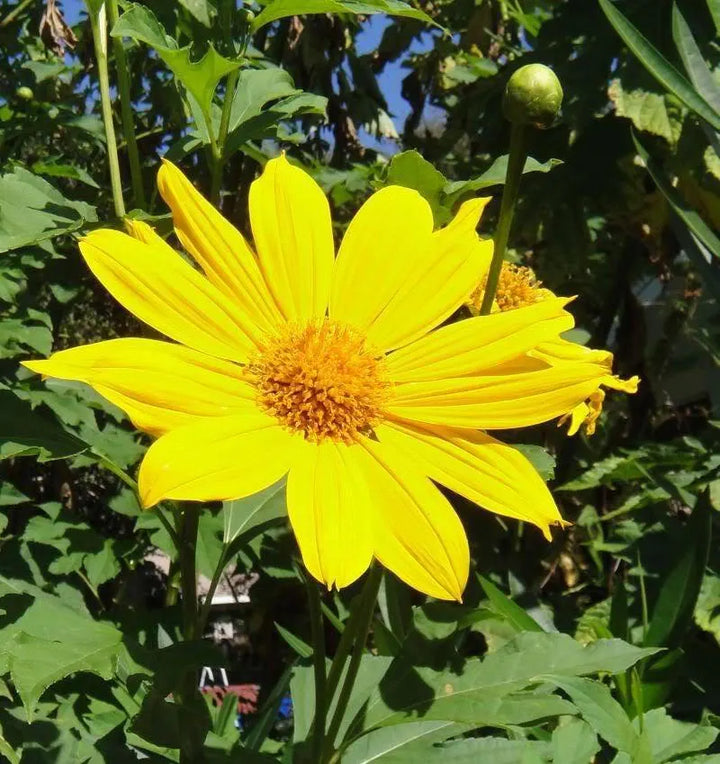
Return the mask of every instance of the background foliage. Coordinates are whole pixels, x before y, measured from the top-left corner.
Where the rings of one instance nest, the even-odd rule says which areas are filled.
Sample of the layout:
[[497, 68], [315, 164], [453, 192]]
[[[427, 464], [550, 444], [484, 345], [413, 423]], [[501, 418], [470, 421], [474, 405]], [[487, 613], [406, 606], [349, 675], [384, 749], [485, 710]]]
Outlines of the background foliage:
[[[596, 436], [568, 439], [551, 424], [524, 435], [523, 447], [551, 482], [569, 526], [548, 545], [535, 530], [479, 511], [454, 497], [471, 540], [475, 570], [462, 605], [429, 604], [386, 577], [368, 651], [341, 727], [345, 764], [375, 761], [613, 762], [720, 761], [715, 742], [720, 726], [720, 558], [712, 535], [720, 507], [720, 325], [718, 321], [720, 230], [720, 2], [633, 0], [419, 0], [408, 7], [397, 0], [279, 0], [243, 9], [223, 0], [151, 0], [124, 4], [113, 32], [129, 62], [142, 183], [133, 187], [117, 101], [121, 167], [129, 210], [170, 233], [169, 217], [153, 186], [160, 155], [171, 157], [207, 194], [217, 190], [224, 215], [246, 230], [247, 189], [267, 157], [283, 148], [314, 175], [329, 194], [339, 231], [371, 190], [390, 181], [417, 188], [428, 198], [441, 225], [462, 196], [480, 191], [500, 194], [508, 136], [499, 101], [509, 73], [534, 60], [553, 66], [566, 89], [562, 120], [554, 129], [535, 134], [511, 241], [513, 259], [531, 266], [559, 294], [577, 294], [575, 339], [614, 350], [619, 373], [643, 377], [634, 397], [611, 396]], [[156, 550], [174, 553], [158, 513], [140, 513], [130, 478], [147, 445], [117, 410], [82, 385], [40, 380], [20, 368], [19, 361], [90, 341], [146, 332], [93, 282], [79, 258], [76, 236], [114, 218], [90, 24], [84, 12], [72, 29], [64, 26], [58, 2], [0, 0], [0, 676], [0, 753], [12, 762], [109, 762], [178, 760], [178, 735], [187, 722], [204, 730], [208, 761], [301, 761], [313, 702], [306, 607], [279, 486], [232, 506], [210, 506], [201, 516], [198, 567], [209, 579], [222, 555], [241, 581], [253, 580], [249, 604], [230, 608], [237, 636], [221, 645], [179, 643], [178, 570], [158, 568]], [[260, 684], [260, 711], [236, 727], [235, 698], [183, 720], [168, 698], [184, 670], [205, 665], [230, 667], [233, 682]], [[354, 591], [324, 595], [330, 648], [337, 644]], [[221, 172], [213, 160], [227, 78], [237, 76]], [[276, 720], [287, 691], [295, 704], [291, 723]], [[386, 92], [400, 66], [402, 101]]]

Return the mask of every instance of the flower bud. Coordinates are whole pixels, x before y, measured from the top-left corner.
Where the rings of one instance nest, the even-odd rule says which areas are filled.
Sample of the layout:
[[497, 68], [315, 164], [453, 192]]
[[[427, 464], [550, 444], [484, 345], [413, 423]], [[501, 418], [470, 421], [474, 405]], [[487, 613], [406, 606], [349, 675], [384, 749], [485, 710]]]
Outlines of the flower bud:
[[34, 98], [34, 94], [32, 89], [26, 86], [21, 86], [16, 89], [15, 94], [18, 98], [25, 101], [29, 101]]
[[530, 64], [521, 67], [513, 73], [508, 82], [503, 97], [503, 113], [511, 123], [525, 125], [530, 124], [540, 128], [548, 128], [553, 124], [559, 112], [563, 97], [562, 87], [555, 73], [548, 67], [541, 64]]

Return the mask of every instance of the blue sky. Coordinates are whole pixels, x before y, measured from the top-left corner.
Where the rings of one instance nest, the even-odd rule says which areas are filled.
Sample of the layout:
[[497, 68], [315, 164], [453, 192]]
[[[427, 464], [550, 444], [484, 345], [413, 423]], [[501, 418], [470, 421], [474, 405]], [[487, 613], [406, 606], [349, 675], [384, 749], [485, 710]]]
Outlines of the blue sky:
[[[401, 93], [402, 80], [407, 74], [407, 70], [402, 69], [401, 62], [388, 63], [378, 79], [379, 85], [388, 105], [390, 113], [399, 132], [401, 132], [406, 118], [410, 112], [409, 104], [402, 98]], [[384, 16], [377, 15], [369, 18], [365, 24], [365, 28], [357, 38], [357, 47], [360, 54], [368, 53], [377, 47], [388, 21]], [[74, 24], [80, 19], [84, 9], [83, 0], [62, 0], [63, 11], [69, 23]], [[387, 153], [393, 153], [394, 145], [387, 141], [377, 142], [368, 136], [364, 136], [364, 142]], [[418, 51], [423, 49], [422, 44], [414, 43], [412, 50]]]

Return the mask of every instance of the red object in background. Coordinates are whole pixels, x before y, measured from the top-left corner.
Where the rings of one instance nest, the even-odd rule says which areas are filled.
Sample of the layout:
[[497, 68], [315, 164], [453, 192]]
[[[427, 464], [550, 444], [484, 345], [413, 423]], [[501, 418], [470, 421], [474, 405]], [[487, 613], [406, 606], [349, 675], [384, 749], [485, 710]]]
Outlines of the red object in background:
[[210, 696], [214, 705], [219, 706], [223, 703], [224, 699], [227, 694], [233, 694], [237, 696], [238, 700], [238, 713], [243, 714], [251, 714], [257, 712], [257, 703], [260, 686], [255, 684], [242, 684], [238, 685], [207, 685], [202, 688], [202, 693]]

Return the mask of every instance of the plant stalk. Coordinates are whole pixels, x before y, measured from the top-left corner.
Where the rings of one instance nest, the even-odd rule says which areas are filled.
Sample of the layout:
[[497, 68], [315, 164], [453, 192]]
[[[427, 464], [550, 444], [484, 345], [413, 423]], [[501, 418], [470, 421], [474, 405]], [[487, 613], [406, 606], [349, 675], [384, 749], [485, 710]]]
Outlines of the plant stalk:
[[312, 727], [312, 762], [320, 761], [324, 739], [328, 700], [327, 692], [326, 655], [324, 631], [324, 624], [322, 616], [321, 603], [317, 583], [309, 574], [305, 572], [305, 581], [308, 598], [313, 650], [313, 659], [315, 694], [315, 712]]
[[107, 47], [107, 21], [104, 3], [99, 12], [89, 14], [91, 23], [98, 74], [103, 119], [105, 130], [110, 177], [115, 213], [118, 218], [123, 218], [125, 214], [116, 138], [113, 121], [112, 106], [109, 84]]
[[500, 216], [496, 232], [493, 256], [489, 270], [481, 307], [480, 314], [485, 315], [490, 314], [506, 252], [510, 232], [514, 216], [520, 183], [527, 155], [525, 136], [525, 129], [523, 125], [514, 123], [511, 128], [510, 145], [505, 185], [502, 198]]
[[239, 69], [234, 69], [228, 76], [217, 138], [211, 145], [213, 161], [211, 172], [211, 185], [210, 200], [215, 206], [219, 203], [222, 180], [222, 175], [226, 159], [225, 145], [228, 133], [232, 106], [239, 76]]
[[[178, 517], [178, 528], [177, 533], [179, 540], [178, 555], [179, 559], [183, 620], [183, 639], [190, 642], [199, 638], [196, 560], [196, 549], [200, 510], [200, 506], [187, 503]], [[197, 672], [193, 669], [186, 672], [182, 678], [178, 690], [178, 703], [181, 707], [182, 735], [180, 751], [180, 764], [199, 764], [204, 761], [203, 750], [204, 732], [201, 726], [196, 723], [198, 708], [204, 706], [204, 701], [199, 693]]]
[[[370, 570], [355, 611], [343, 634], [342, 642], [347, 632], [351, 632], [352, 647], [348, 667], [325, 738], [325, 743], [322, 758], [318, 761], [329, 764], [338, 761], [335, 743], [358, 674], [374, 612], [382, 577], [382, 568], [374, 563]], [[338, 666], [341, 673], [345, 662], [344, 657]], [[331, 676], [335, 667], [335, 660], [331, 668]], [[328, 688], [335, 694], [328, 681]]]
[[201, 637], [205, 629], [212, 605], [212, 601], [216, 590], [223, 573], [227, 565], [227, 555], [228, 545], [223, 545], [221, 555], [213, 575], [209, 588], [199, 612], [198, 621], [198, 628], [199, 634]]
[[[113, 46], [117, 71], [118, 83], [123, 133], [127, 149], [130, 168], [131, 182], [134, 202], [136, 207], [145, 209], [146, 204], [140, 160], [135, 131], [130, 89], [130, 73], [126, 54], [122, 39], [118, 37], [113, 37]], [[113, 27], [119, 19], [118, 0], [107, 0], [109, 22]]]

